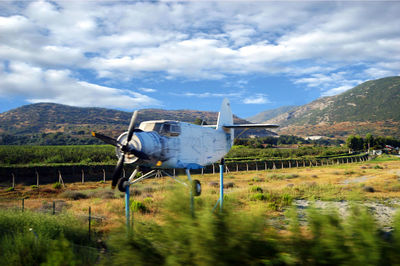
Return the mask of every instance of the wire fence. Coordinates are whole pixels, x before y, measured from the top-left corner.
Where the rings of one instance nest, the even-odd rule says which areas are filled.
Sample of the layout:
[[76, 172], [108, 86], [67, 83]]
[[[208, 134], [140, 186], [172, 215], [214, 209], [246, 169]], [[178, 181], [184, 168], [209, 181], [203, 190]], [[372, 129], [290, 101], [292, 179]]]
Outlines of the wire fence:
[[[11, 168], [13, 167], [0, 167], [0, 185], [13, 188], [18, 184], [36, 186], [38, 189], [41, 185], [54, 183], [58, 182], [61, 186], [65, 183], [74, 183], [79, 182], [84, 183], [89, 181], [104, 182], [111, 179], [115, 167], [114, 165], [92, 166], [64, 166], [57, 168], [57, 166], [29, 167]], [[276, 169], [324, 166], [368, 161], [370, 158], [368, 154], [355, 155], [355, 156], [332, 158], [293, 159], [283, 159], [277, 160], [273, 159], [263, 160], [241, 161], [232, 161], [226, 160], [224, 168], [224, 172], [258, 171]], [[215, 163], [200, 169], [192, 170], [192, 174], [214, 174], [219, 172], [219, 164]], [[123, 171], [123, 177], [127, 173], [133, 172], [135, 166], [129, 165], [125, 165]], [[169, 172], [173, 175], [179, 170], [170, 168]]]

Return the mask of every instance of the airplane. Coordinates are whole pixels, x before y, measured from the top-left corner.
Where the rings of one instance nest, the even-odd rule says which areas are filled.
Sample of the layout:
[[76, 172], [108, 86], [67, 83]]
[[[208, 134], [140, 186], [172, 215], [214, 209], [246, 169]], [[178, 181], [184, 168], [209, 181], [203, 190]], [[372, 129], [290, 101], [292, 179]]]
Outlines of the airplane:
[[[139, 178], [135, 179], [138, 170], [138, 166], [129, 178], [122, 177], [122, 171], [124, 163], [134, 164], [154, 169], [185, 169], [189, 182], [192, 183], [195, 197], [201, 194], [201, 183], [197, 180], [192, 181], [190, 175], [190, 169], [199, 169], [218, 161], [222, 159], [229, 151], [233, 145], [234, 137], [234, 128], [241, 128], [245, 129], [254, 128], [277, 128], [279, 125], [263, 124], [234, 124], [230, 104], [228, 99], [224, 99], [221, 106], [216, 125], [197, 125], [180, 121], [162, 120], [147, 121], [141, 122], [138, 128], [135, 127], [138, 114], [137, 109], [133, 114], [127, 131], [121, 134], [117, 139], [109, 137], [99, 133], [92, 132], [93, 136], [103, 141], [116, 147], [116, 154], [118, 158], [118, 162], [114, 171], [111, 185], [113, 189], [118, 185], [118, 189], [122, 192], [125, 192], [126, 186], [140, 181], [153, 175], [156, 170], [150, 172]], [[177, 181], [175, 177], [165, 173]]]

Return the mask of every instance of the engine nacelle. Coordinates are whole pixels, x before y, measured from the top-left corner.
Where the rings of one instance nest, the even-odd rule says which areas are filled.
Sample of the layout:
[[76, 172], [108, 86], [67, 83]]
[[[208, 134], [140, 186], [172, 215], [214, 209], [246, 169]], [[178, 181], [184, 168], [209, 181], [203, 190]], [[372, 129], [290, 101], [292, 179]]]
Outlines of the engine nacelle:
[[[153, 158], [161, 158], [162, 149], [161, 136], [156, 132], [152, 131], [150, 132], [137, 132], [133, 135], [131, 140], [129, 143], [129, 147], [135, 149], [144, 153], [149, 156], [150, 160]], [[126, 152], [125, 157], [125, 163], [133, 163], [139, 160], [139, 158], [132, 154]], [[119, 143], [126, 143], [126, 139], [129, 132], [122, 133], [117, 139]], [[116, 151], [117, 156], [119, 159], [122, 154], [121, 149], [117, 146]]]

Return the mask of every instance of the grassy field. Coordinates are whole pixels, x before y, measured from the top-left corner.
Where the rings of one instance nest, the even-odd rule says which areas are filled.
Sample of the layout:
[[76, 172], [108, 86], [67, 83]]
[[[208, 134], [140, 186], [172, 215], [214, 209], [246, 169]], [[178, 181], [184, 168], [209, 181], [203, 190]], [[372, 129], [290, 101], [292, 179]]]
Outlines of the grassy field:
[[[219, 174], [195, 175], [191, 177], [202, 181], [202, 196], [195, 198], [195, 219], [190, 215], [189, 190], [167, 177], [147, 180], [131, 187], [131, 199], [135, 231], [134, 236], [128, 238], [115, 232], [125, 224], [123, 193], [109, 189], [109, 182], [103, 183], [68, 184], [65, 188], [57, 188], [53, 185], [46, 185], [39, 188], [19, 186], [13, 191], [0, 190], [0, 209], [21, 209], [21, 199], [25, 198], [23, 207], [34, 211], [51, 212], [52, 201], [56, 201], [56, 211], [76, 217], [86, 217], [90, 206], [94, 218], [92, 226], [101, 239], [107, 242], [107, 251], [113, 254], [102, 260], [119, 265], [134, 258], [139, 264], [146, 264], [143, 252], [150, 252], [151, 260], [147, 264], [186, 264], [194, 260], [198, 264], [228, 264], [237, 261], [247, 264], [273, 264], [287, 265], [347, 264], [390, 265], [400, 263], [399, 258], [392, 253], [393, 249], [400, 246], [399, 223], [394, 214], [400, 203], [400, 160], [396, 157], [382, 157], [369, 162], [316, 167], [225, 173], [225, 206], [224, 213], [212, 210], [219, 196]], [[379, 208], [391, 211], [392, 217], [383, 221], [376, 216]], [[216, 261], [217, 252], [227, 253], [227, 261]], [[305, 202], [310, 204], [305, 218], [299, 206]], [[169, 255], [167, 244], [174, 245], [178, 250]], [[344, 203], [349, 204], [343, 216], [340, 209]], [[233, 249], [244, 259], [231, 255]], [[207, 248], [210, 244], [215, 244], [215, 251]], [[254, 251], [253, 255], [249, 256], [247, 248]], [[322, 203], [328, 202], [325, 208], [320, 207]], [[220, 245], [227, 240], [225, 249]], [[182, 181], [187, 177], [180, 175]], [[364, 209], [364, 205], [373, 207]], [[384, 232], [381, 228], [390, 228]], [[243, 244], [239, 249], [238, 242]], [[288, 243], [284, 247], [280, 243]], [[390, 240], [386, 239], [388, 232]]]

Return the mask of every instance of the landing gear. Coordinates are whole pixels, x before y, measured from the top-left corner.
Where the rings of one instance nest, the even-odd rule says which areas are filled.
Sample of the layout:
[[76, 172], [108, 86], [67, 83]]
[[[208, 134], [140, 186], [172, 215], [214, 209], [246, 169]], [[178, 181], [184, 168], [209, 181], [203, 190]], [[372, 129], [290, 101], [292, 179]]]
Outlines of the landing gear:
[[199, 180], [193, 180], [192, 185], [193, 196], [200, 196], [201, 194], [201, 184]]
[[125, 193], [126, 191], [126, 187], [129, 186], [128, 179], [129, 178], [123, 177], [119, 179], [117, 186], [119, 191]]

